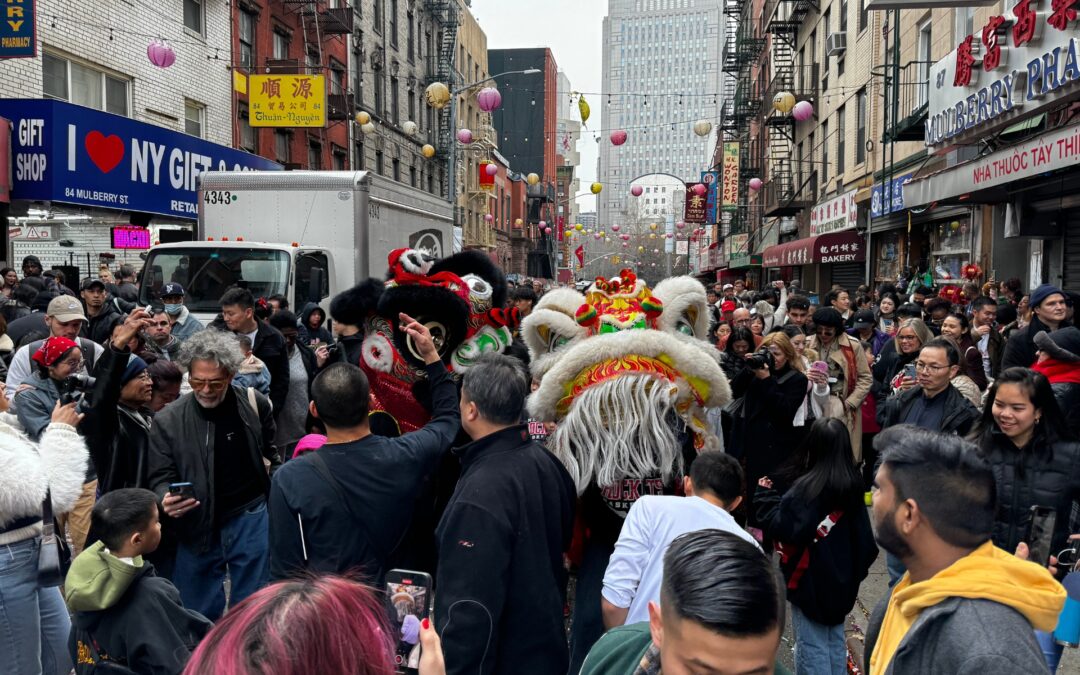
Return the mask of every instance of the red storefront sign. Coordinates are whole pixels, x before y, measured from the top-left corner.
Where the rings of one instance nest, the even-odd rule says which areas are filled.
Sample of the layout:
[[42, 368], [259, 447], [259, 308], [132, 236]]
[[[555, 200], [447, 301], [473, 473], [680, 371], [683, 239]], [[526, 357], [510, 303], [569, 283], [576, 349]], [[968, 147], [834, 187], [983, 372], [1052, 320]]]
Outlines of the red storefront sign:
[[851, 229], [802, 239], [770, 247], [763, 252], [762, 267], [783, 267], [810, 264], [824, 264], [858, 262], [865, 262], [865, 243], [862, 236]]

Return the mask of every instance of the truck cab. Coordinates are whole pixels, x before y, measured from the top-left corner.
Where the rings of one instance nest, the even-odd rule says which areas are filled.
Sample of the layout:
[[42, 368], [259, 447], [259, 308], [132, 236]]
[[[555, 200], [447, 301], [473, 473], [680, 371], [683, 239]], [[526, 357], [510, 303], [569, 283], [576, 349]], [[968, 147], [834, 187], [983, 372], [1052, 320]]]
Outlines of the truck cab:
[[275, 243], [239, 241], [200, 241], [171, 243], [154, 246], [148, 253], [143, 270], [139, 301], [142, 306], [160, 302], [160, 289], [165, 283], [175, 282], [181, 284], [186, 292], [185, 303], [191, 313], [205, 324], [220, 313], [220, 300], [225, 291], [234, 286], [246, 287], [257, 299], [279, 294], [286, 296], [298, 313], [309, 301], [318, 304], [329, 314], [329, 300], [342, 289], [333, 288], [334, 262], [331, 252], [325, 248]]

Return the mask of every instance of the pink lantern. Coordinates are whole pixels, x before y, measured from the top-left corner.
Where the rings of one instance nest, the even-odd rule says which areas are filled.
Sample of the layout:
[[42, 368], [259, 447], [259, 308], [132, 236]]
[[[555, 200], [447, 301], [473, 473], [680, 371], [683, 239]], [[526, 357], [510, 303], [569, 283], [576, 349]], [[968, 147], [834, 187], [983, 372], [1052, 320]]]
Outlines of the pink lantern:
[[700, 196], [704, 196], [707, 191], [706, 185], [699, 183], [692, 186], [691, 188], [695, 195]]
[[468, 144], [472, 142], [473, 138], [473, 133], [468, 128], [463, 128], [458, 130], [457, 134], [457, 138], [460, 143], [464, 144]]
[[493, 221], [493, 215], [491, 214], [485, 214], [484, 218], [486, 223], [492, 223]]
[[495, 176], [498, 172], [498, 167], [495, 163], [490, 163], [485, 166], [485, 171], [488, 176]]
[[801, 101], [796, 103], [792, 111], [793, 118], [798, 121], [805, 121], [810, 119], [814, 114], [814, 109], [812, 104], [808, 101]]
[[147, 55], [150, 62], [154, 65], [160, 68], [168, 68], [174, 64], [176, 57], [174, 50], [168, 44], [161, 40], [156, 40], [147, 46]]
[[630, 191], [634, 197], [640, 197], [643, 192], [643, 188], [638, 185], [633, 185]]
[[676, 229], [681, 230], [685, 228], [685, 223], [681, 221], [675, 223]]
[[755, 192], [761, 189], [763, 185], [762, 179], [755, 177], [748, 180], [748, 187]]
[[489, 113], [497, 109], [501, 104], [502, 100], [500, 92], [495, 87], [488, 87], [481, 90], [477, 96], [477, 103], [481, 110]]
[[622, 240], [627, 241], [631, 238], [629, 234], [623, 234], [619, 236]]
[[621, 228], [622, 227], [618, 224], [615, 224], [611, 225], [611, 230], [615, 232], [618, 232]]
[[551, 235], [553, 231], [551, 227], [546, 227], [542, 229], [546, 235]]
[[541, 220], [538, 224], [538, 227], [542, 229], [546, 227], [547, 227], [547, 225], [546, 221]]
[[625, 130], [616, 130], [611, 133], [610, 138], [611, 143], [615, 146], [621, 146], [627, 141], [628, 135]]
[[599, 240], [601, 239], [601, 236], [599, 232], [593, 234], [594, 238], [594, 239]]
[[629, 247], [629, 243], [628, 243], [624, 241], [622, 244], [623, 248], [627, 248]]
[[671, 233], [665, 233], [664, 237], [667, 239], [671, 239], [673, 238], [673, 234]]

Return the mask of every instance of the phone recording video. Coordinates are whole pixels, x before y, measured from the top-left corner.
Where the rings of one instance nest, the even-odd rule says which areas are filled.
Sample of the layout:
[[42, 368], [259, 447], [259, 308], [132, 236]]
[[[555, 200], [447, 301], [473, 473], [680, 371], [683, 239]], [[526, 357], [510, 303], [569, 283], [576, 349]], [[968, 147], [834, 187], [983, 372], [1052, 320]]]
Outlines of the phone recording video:
[[1044, 565], [1048, 564], [1051, 553], [1051, 540], [1055, 531], [1056, 515], [1054, 509], [1038, 505], [1030, 507], [1030, 519], [1024, 541], [1028, 544], [1029, 550], [1028, 560]]
[[397, 644], [395, 659], [396, 672], [410, 675], [418, 672], [420, 657], [420, 633], [421, 621], [428, 617], [431, 604], [431, 576], [425, 573], [399, 569], [388, 571], [386, 578], [386, 603], [391, 625], [397, 634]]

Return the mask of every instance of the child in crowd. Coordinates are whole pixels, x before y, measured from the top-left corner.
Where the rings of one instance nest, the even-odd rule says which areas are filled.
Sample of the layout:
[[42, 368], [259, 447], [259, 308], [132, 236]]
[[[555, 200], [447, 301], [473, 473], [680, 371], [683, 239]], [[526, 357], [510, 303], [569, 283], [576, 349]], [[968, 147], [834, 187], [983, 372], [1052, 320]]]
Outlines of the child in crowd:
[[241, 350], [244, 356], [244, 360], [241, 365], [239, 370], [234, 377], [233, 384], [244, 389], [251, 387], [266, 396], [270, 396], [270, 374], [266, 364], [253, 354], [251, 339], [246, 335], [238, 335]]
[[161, 539], [158, 500], [153, 491], [137, 488], [126, 488], [110, 492], [100, 497], [92, 512], [91, 539], [98, 539], [74, 560], [65, 582], [65, 601], [74, 614], [69, 644], [77, 675], [102, 671], [109, 662], [127, 667], [133, 672], [169, 675], [182, 673], [192, 651], [212, 627], [211, 622], [198, 613], [184, 608], [177, 590], [170, 581], [156, 575], [154, 567], [143, 558], [157, 549]]

